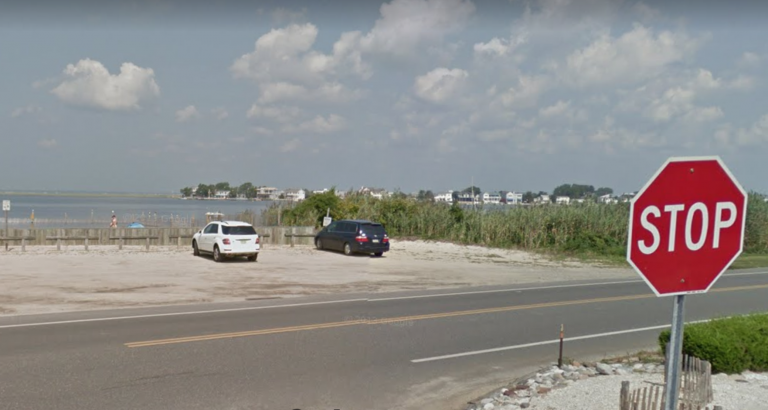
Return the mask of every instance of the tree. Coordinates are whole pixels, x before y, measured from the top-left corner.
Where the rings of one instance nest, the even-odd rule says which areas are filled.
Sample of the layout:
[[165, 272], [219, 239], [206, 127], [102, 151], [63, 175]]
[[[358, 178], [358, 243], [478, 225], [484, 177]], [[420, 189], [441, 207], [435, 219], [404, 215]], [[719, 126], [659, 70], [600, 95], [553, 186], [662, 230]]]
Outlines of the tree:
[[475, 186], [471, 186], [467, 188], [466, 188], [460, 192], [463, 194], [469, 194], [480, 195], [482, 194], [482, 190], [479, 187]]
[[237, 188], [236, 187], [237, 195], [242, 195], [249, 199], [253, 198], [256, 195], [252, 195], [253, 185], [251, 182], [246, 182], [242, 184]]
[[231, 190], [230, 185], [228, 182], [218, 182], [220, 183], [216, 183], [214, 189], [218, 191], [227, 191]]
[[435, 195], [434, 194], [431, 190], [427, 190], [424, 195], [425, 199], [426, 200], [430, 202], [434, 202]]
[[198, 197], [205, 198], [210, 196], [212, 192], [211, 193], [212, 189], [211, 186], [202, 183], [198, 185], [198, 188], [196, 192], [196, 196]]
[[553, 192], [553, 196], [563, 196], [571, 198], [583, 198], [591, 195], [595, 192], [593, 185], [568, 184], [564, 184], [555, 188]]
[[524, 193], [522, 197], [522, 201], [525, 203], [533, 203], [534, 199], [534, 195], [533, 192], [529, 191], [528, 191]]
[[180, 194], [181, 193], [183, 197], [191, 197], [192, 195], [193, 188], [189, 187], [185, 187], [180, 190]]
[[606, 187], [600, 187], [595, 191], [595, 195], [599, 197], [601, 196], [613, 194], [613, 192], [612, 188]]

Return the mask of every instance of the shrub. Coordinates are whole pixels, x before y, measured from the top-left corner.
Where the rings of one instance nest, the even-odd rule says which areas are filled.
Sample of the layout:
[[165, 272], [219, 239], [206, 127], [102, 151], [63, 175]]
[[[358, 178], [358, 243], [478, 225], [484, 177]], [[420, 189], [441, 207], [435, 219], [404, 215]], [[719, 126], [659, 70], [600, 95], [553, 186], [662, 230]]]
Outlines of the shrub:
[[[763, 313], [727, 318], [716, 319], [710, 322], [685, 325], [682, 350], [684, 354], [697, 357], [711, 363], [713, 372], [721, 372], [730, 374], [743, 372], [744, 370], [761, 371], [768, 371], [768, 314]], [[671, 334], [669, 330], [661, 332], [658, 339], [663, 353], [666, 355], [666, 348]]]

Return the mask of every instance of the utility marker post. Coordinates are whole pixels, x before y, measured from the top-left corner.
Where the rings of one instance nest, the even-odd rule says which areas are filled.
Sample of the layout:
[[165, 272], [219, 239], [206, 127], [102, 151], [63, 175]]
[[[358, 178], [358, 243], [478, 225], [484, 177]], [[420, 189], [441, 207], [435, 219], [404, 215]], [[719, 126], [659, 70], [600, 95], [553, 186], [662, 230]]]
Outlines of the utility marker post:
[[9, 212], [11, 208], [11, 204], [10, 200], [3, 200], [2, 203], [2, 210], [4, 211], [5, 223], [5, 250], [8, 251], [8, 240], [9, 236], [8, 219], [8, 212]]

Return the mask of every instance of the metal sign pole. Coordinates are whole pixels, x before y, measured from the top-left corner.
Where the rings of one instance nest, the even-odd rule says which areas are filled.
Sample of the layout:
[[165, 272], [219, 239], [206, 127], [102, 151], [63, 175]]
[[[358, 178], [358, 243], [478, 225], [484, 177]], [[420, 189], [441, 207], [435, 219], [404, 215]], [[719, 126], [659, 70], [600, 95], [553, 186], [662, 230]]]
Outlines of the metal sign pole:
[[8, 222], [8, 211], [6, 210], [4, 211], [5, 217], [5, 239], [6, 237], [5, 244], [5, 250], [8, 251], [8, 239], [9, 235]]
[[665, 403], [664, 410], [676, 410], [679, 395], [682, 345], [684, 322], [684, 299], [685, 295], [675, 295], [670, 340], [667, 346], [667, 365], [665, 370], [666, 376], [665, 397], [664, 395]]

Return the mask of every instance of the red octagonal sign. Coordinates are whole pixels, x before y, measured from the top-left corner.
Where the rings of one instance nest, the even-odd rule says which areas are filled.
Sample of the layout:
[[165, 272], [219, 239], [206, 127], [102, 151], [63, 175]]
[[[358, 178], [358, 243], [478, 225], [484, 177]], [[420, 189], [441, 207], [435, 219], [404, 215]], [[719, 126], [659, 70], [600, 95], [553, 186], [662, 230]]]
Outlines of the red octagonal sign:
[[683, 157], [669, 159], [631, 201], [627, 256], [627, 260], [645, 280], [658, 296], [665, 296], [706, 292], [741, 253], [743, 247], [747, 200], [746, 193], [727, 168], [718, 157]]

